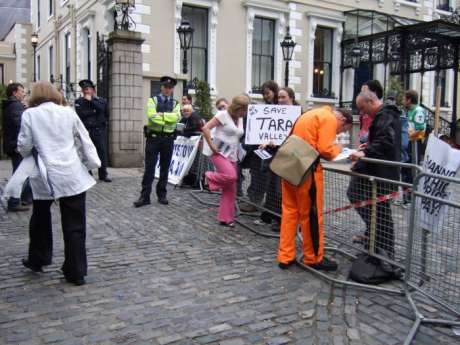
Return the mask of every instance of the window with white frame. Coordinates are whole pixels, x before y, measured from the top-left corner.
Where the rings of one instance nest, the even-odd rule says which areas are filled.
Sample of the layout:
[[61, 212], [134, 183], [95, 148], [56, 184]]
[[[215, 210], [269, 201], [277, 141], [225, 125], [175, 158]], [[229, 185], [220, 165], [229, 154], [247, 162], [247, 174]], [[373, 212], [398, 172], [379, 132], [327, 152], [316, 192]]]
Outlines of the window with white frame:
[[65, 83], [68, 84], [71, 82], [71, 36], [70, 32], [65, 34], [64, 43], [64, 59], [65, 65], [64, 63], [65, 69], [64, 68], [65, 75]]
[[324, 97], [328, 98], [332, 97], [332, 77], [333, 55], [333, 39], [334, 29], [318, 26], [315, 32], [314, 53], [313, 76], [313, 97]]
[[447, 84], [447, 71], [445, 70], [435, 71], [435, 78], [434, 82], [435, 84], [433, 90], [433, 105], [435, 105], [436, 101], [436, 94], [437, 86], [441, 86], [441, 98], [440, 103], [441, 107], [449, 107], [447, 93], [448, 95]]
[[[191, 47], [188, 53], [189, 53], [188, 64], [188, 71], [191, 81], [195, 78], [199, 80], [208, 81], [208, 25], [209, 21], [208, 16], [209, 8], [205, 8], [187, 5], [182, 5], [182, 20], [186, 20], [190, 22], [191, 27], [194, 29]], [[183, 57], [183, 50], [181, 53], [181, 61]]]
[[41, 25], [41, 13], [40, 9], [41, 5], [41, 1], [39, 0], [37, 0], [37, 27], [40, 27]]
[[437, 9], [439, 10], [452, 12], [454, 6], [453, 1], [449, 0], [437, 0]]
[[49, 55], [48, 59], [49, 63], [49, 78], [50, 80], [54, 79], [54, 48], [53, 46], [49, 46]]
[[4, 75], [4, 64], [0, 64], [0, 84], [3, 85], [5, 84]]
[[254, 28], [252, 40], [252, 86], [251, 88], [253, 93], [259, 93], [261, 92], [260, 88], [265, 81], [274, 79], [274, 71], [275, 49], [274, 45], [275, 39], [275, 20], [261, 17], [254, 17]]

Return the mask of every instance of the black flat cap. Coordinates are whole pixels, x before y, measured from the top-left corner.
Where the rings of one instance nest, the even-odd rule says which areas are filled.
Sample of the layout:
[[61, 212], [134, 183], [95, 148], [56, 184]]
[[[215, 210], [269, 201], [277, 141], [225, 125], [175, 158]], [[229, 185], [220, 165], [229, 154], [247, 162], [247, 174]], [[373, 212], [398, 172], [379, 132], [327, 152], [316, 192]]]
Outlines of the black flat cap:
[[177, 80], [171, 77], [167, 76], [164, 76], [160, 78], [160, 83], [162, 86], [173, 87], [177, 84]]
[[79, 86], [83, 89], [89, 87], [93, 88], [94, 89], [95, 89], [95, 85], [94, 84], [91, 80], [87, 79], [83, 80], [82, 79], [79, 83]]

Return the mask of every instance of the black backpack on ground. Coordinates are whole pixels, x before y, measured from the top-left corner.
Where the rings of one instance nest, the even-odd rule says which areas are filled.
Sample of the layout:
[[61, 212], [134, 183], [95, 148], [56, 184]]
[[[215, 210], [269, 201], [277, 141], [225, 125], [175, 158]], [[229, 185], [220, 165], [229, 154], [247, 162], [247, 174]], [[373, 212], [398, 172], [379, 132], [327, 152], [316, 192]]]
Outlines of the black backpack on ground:
[[[376, 285], [390, 281], [400, 279], [402, 275], [402, 270], [382, 260], [364, 253], [359, 253], [356, 259], [352, 260], [352, 265], [349, 274], [349, 279], [359, 283]], [[383, 250], [379, 250], [380, 255], [386, 256]]]

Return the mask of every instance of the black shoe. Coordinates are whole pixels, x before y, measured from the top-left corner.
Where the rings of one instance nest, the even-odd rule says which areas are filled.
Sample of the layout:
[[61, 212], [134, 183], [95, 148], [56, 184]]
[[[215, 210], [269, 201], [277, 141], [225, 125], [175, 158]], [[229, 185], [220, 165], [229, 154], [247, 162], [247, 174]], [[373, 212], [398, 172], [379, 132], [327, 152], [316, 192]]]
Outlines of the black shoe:
[[284, 270], [289, 268], [292, 265], [296, 263], [296, 259], [293, 260], [288, 262], [289, 263], [285, 263], [279, 262], [278, 264], [279, 268]]
[[169, 203], [169, 202], [166, 197], [161, 197], [163, 198], [158, 198], [158, 202], [163, 205], [168, 205]]
[[28, 259], [22, 259], [22, 263], [24, 267], [28, 268], [33, 271], [36, 272], [43, 272], [42, 267], [41, 265], [32, 264]]
[[150, 203], [150, 200], [145, 200], [144, 198], [140, 197], [138, 200], [133, 203], [134, 207], [139, 208], [137, 207], [141, 207], [147, 205], [151, 204]]
[[29, 211], [30, 208], [28, 206], [24, 205], [18, 205], [16, 206], [7, 208], [8, 212], [22, 212]]
[[101, 181], [109, 183], [112, 182], [112, 179], [107, 176], [106, 177], [100, 178], [98, 179]]
[[81, 286], [85, 284], [86, 284], [85, 279], [83, 277], [77, 278], [66, 276], [65, 275], [65, 280], [69, 283], [71, 283], [77, 286]]
[[311, 265], [307, 265], [310, 267], [318, 270], [331, 271], [336, 271], [338, 267], [337, 263], [336, 262], [325, 257], [323, 257], [323, 260], [319, 263]]

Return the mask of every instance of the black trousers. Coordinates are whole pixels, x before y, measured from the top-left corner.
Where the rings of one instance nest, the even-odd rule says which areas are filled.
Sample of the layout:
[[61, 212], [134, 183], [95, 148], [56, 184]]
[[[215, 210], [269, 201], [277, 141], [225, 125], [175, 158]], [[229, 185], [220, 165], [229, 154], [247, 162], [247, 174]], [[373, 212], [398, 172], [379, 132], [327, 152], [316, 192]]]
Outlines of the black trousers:
[[[391, 208], [391, 203], [389, 199], [388, 201], [378, 202], [376, 209], [376, 234], [375, 238], [376, 242], [376, 248], [385, 250], [389, 257], [394, 258], [394, 227]], [[348, 199], [352, 203], [368, 200], [372, 198], [372, 188], [371, 183], [369, 180], [358, 177], [352, 177], [347, 192]], [[365, 235], [368, 239], [370, 235], [371, 219], [371, 205], [363, 207], [356, 208], [356, 210], [366, 225]], [[395, 187], [392, 185], [387, 183], [377, 182], [377, 197], [388, 194], [394, 191]]]
[[101, 166], [98, 170], [98, 175], [99, 179], [103, 179], [107, 177], [107, 131], [106, 127], [98, 127], [96, 128], [89, 128], [88, 131], [91, 139], [96, 148], [99, 158], [101, 161]]
[[[29, 180], [27, 179], [23, 187], [23, 188], [20, 199], [14, 198], [9, 198], [8, 201], [8, 208], [14, 208], [18, 206], [19, 206], [21, 200], [26, 202], [28, 203], [32, 202], [32, 191], [30, 185]], [[13, 175], [15, 171], [16, 171], [20, 164], [23, 158], [22, 157], [19, 153], [15, 152], [10, 156], [12, 163]]]
[[[281, 178], [277, 175], [270, 171], [267, 173], [268, 183], [264, 207], [273, 212], [281, 215], [282, 202], [281, 191]], [[264, 210], [261, 215], [261, 219], [266, 223], [271, 223], [273, 220], [280, 224], [280, 217]]]
[[[62, 267], [62, 270], [65, 276], [73, 278], [81, 278], [87, 274], [86, 237], [86, 215], [85, 204], [86, 192], [78, 195], [59, 199], [62, 229], [63, 233], [65, 253], [65, 260]], [[53, 200], [34, 200], [32, 213], [29, 230], [30, 239], [28, 259], [34, 265], [41, 266], [51, 264], [52, 260], [53, 241], [52, 234], [52, 223], [50, 210]]]
[[144, 200], [149, 201], [152, 188], [152, 184], [155, 176], [155, 171], [159, 155], [160, 176], [156, 188], [156, 193], [158, 198], [165, 198], [167, 194], [167, 187], [169, 168], [172, 158], [174, 143], [174, 136], [167, 136], [163, 137], [159, 137], [147, 138], [145, 152], [145, 169], [142, 181], [142, 187], [141, 196]]
[[247, 194], [251, 202], [258, 204], [261, 204], [263, 200], [268, 187], [268, 179], [270, 171], [267, 166], [264, 166], [263, 162], [257, 155], [253, 154], [250, 158], [249, 166], [250, 174], [250, 184], [247, 190]]

